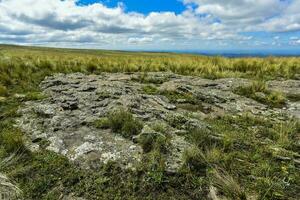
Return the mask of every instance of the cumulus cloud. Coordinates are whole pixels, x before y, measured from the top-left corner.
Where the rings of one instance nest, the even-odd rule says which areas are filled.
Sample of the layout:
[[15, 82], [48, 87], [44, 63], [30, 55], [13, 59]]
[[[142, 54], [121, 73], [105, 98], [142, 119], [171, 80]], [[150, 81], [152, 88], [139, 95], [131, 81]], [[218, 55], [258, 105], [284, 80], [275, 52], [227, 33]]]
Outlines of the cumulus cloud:
[[128, 43], [133, 44], [139, 44], [148, 43], [153, 41], [153, 38], [145, 37], [141, 37], [143, 38], [130, 38], [128, 39]]
[[225, 0], [183, 0], [186, 4], [190, 3], [194, 3], [198, 6], [196, 10], [197, 13], [206, 13], [218, 18], [224, 22], [229, 24], [234, 23], [239, 23], [256, 24], [262, 22], [267, 19], [282, 12], [288, 5], [287, 1], [277, 0], [229, 0], [223, 1]]
[[299, 45], [300, 47], [300, 38], [296, 37], [290, 37], [290, 41], [289, 44], [294, 46], [298, 46]]
[[[84, 43], [101, 47], [106, 45], [113, 46], [130, 46], [148, 44], [177, 44], [179, 45], [188, 44], [192, 45], [202, 41], [216, 41], [215, 44], [221, 46], [227, 45], [234, 42], [241, 43], [255, 39], [253, 36], [248, 36], [242, 33], [249, 31], [261, 31], [276, 32], [300, 30], [300, 0], [230, 0], [226, 1], [222, 0], [182, 0], [186, 6], [186, 10], [179, 14], [172, 12], [153, 12], [146, 15], [134, 12], [126, 12], [124, 5], [120, 4], [116, 7], [112, 8], [108, 8], [104, 4], [98, 3], [87, 5], [79, 5], [77, 0], [0, 0], [0, 43], [11, 42], [26, 44], [47, 44], [76, 45]], [[197, 6], [190, 6], [192, 4]]]

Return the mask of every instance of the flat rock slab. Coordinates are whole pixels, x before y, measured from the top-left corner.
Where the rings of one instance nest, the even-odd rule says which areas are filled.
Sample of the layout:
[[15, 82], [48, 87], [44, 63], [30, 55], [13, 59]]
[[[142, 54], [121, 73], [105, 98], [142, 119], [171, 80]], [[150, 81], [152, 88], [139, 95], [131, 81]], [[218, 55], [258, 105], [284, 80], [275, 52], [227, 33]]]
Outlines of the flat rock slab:
[[[182, 154], [189, 145], [180, 134], [190, 128], [204, 128], [209, 129], [208, 125], [203, 122], [200, 118], [217, 115], [221, 113], [235, 113], [251, 112], [259, 116], [275, 117], [285, 115], [289, 117], [300, 117], [299, 110], [299, 102], [288, 103], [286, 109], [271, 109], [264, 105], [253, 100], [233, 93], [234, 88], [252, 83], [245, 79], [229, 79], [209, 80], [196, 77], [175, 75], [171, 73], [149, 73], [147, 76], [150, 81], [146, 83], [139, 80], [142, 74], [126, 74], [120, 73], [112, 74], [104, 73], [100, 75], [86, 75], [79, 73], [73, 74], [57, 74], [47, 78], [39, 85], [47, 98], [37, 101], [28, 101], [20, 110], [21, 117], [17, 121], [18, 126], [25, 131], [31, 140], [29, 147], [34, 151], [41, 147], [40, 141], [46, 141], [46, 149], [65, 155], [71, 160], [87, 168], [96, 168], [109, 161], [116, 161], [126, 168], [132, 168], [141, 161], [143, 153], [142, 148], [131, 140], [126, 139], [108, 130], [97, 129], [91, 124], [96, 120], [105, 116], [117, 107], [125, 107], [146, 124], [150, 125], [154, 122], [159, 121], [169, 124], [170, 128], [170, 134], [174, 136], [171, 141], [174, 149], [167, 157], [167, 168], [171, 171], [177, 171], [182, 165]], [[143, 87], [150, 84], [155, 86], [158, 91], [176, 91], [190, 94], [202, 104], [203, 110], [192, 111], [183, 109], [179, 106], [184, 100], [178, 100], [178, 103], [171, 103], [167, 97], [159, 94], [150, 95], [143, 92]], [[295, 94], [299, 94], [299, 81], [287, 81], [282, 83], [278, 82], [270, 82], [269, 85], [277, 90], [281, 90]]]

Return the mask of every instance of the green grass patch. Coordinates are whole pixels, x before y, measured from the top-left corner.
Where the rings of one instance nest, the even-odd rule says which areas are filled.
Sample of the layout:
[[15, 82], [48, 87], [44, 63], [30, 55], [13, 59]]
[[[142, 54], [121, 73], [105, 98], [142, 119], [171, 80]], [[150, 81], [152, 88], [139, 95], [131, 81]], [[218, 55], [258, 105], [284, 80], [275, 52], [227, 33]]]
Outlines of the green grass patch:
[[181, 174], [167, 175], [164, 170], [165, 168], [164, 159], [159, 152], [151, 152], [145, 159], [143, 167], [139, 168], [135, 171], [127, 170], [121, 168], [115, 163], [111, 162], [101, 166], [98, 170], [94, 171], [86, 169], [80, 169], [66, 158], [53, 152], [43, 151], [30, 154], [25, 154], [15, 163], [6, 167], [3, 171], [13, 180], [17, 180], [18, 185], [23, 192], [23, 198], [35, 200], [58, 199], [62, 196], [70, 194], [87, 199], [174, 199], [175, 197], [181, 199], [200, 199], [207, 194], [206, 185], [202, 177], [198, 177], [187, 174]]
[[251, 98], [257, 101], [270, 106], [273, 107], [282, 107], [285, 105], [286, 101], [286, 97], [281, 93], [276, 91], [272, 91], [268, 89], [264, 81], [255, 81], [249, 86], [243, 87], [245, 86], [241, 86], [235, 89], [235, 93], [246, 97]]
[[143, 92], [146, 94], [150, 95], [154, 95], [158, 94], [158, 90], [157, 87], [156, 87], [152, 85], [146, 85], [142, 87]]
[[48, 97], [47, 96], [47, 95], [44, 94], [40, 92], [29, 92], [25, 94], [24, 102], [25, 101], [29, 101], [42, 100]]
[[187, 93], [175, 91], [162, 91], [158, 94], [166, 96], [172, 103], [178, 103], [178, 99], [179, 100], [185, 101], [183, 102], [186, 103], [194, 105], [199, 104], [199, 102], [195, 96], [191, 93]]
[[163, 83], [167, 81], [168, 81], [168, 77], [162, 77], [152, 76], [147, 73], [148, 72], [144, 72], [139, 74], [135, 77], [131, 77], [133, 78], [130, 80], [145, 84], [153, 84], [158, 85]]
[[110, 118], [104, 117], [102, 118], [101, 118], [93, 122], [93, 125], [97, 128], [103, 129], [107, 129], [111, 127], [111, 125], [109, 119]]
[[185, 167], [189, 169], [191, 171], [195, 173], [199, 173], [204, 174], [206, 173], [207, 166], [208, 168], [207, 162], [202, 152], [198, 147], [194, 146], [192, 146], [185, 151], [184, 154], [183, 158], [185, 163]]
[[[244, 192], [248, 196], [253, 193], [260, 199], [291, 199], [298, 198], [300, 181], [299, 169], [293, 160], [295, 153], [299, 152], [299, 123], [293, 121], [280, 123], [261, 118], [250, 116], [227, 116], [216, 119], [206, 120], [212, 127], [212, 134], [220, 136], [218, 142], [210, 141], [209, 133], [198, 131], [192, 132], [191, 136], [195, 149], [187, 151], [185, 160], [189, 170], [173, 174], [165, 173], [165, 157], [161, 148], [152, 148], [145, 156], [147, 167], [139, 168], [135, 171], [125, 170], [113, 163], [104, 164], [98, 171], [84, 170], [73, 164], [66, 158], [60, 155], [43, 150], [39, 152], [31, 153], [25, 150], [17, 162], [0, 170], [18, 183], [24, 194], [24, 199], [59, 199], [63, 195], [72, 194], [87, 199], [202, 199], [207, 197], [207, 189], [210, 184], [214, 185], [219, 191], [230, 199], [244, 199]], [[157, 85], [169, 80], [166, 78], [153, 78], [147, 72], [172, 72], [178, 74], [189, 75], [209, 78], [238, 77], [263, 80], [283, 79], [294, 79], [300, 72], [300, 58], [234, 58], [211, 57], [165, 53], [140, 53], [112, 51], [57, 49], [29, 47], [1, 46], [0, 65], [0, 97], [7, 97], [0, 101], [0, 153], [1, 159], [24, 148], [22, 133], [14, 128], [15, 119], [18, 115], [17, 110], [24, 100], [14, 98], [13, 94], [28, 94], [27, 100], [38, 100], [43, 99], [37, 91], [40, 83], [45, 77], [57, 73], [69, 73], [80, 72], [84, 73], [119, 72], [142, 72], [135, 80], [141, 83]], [[117, 111], [94, 123], [97, 128], [110, 128], [115, 132], [129, 138], [139, 133], [142, 127], [141, 123], [126, 111]], [[251, 86], [246, 88], [239, 88], [237, 92], [271, 106], [280, 107], [284, 105], [284, 97], [279, 93], [272, 92], [262, 83], [255, 83]], [[191, 93], [166, 92], [161, 95], [167, 96], [173, 103], [182, 98], [190, 105], [200, 105]], [[169, 116], [168, 122], [173, 127], [180, 128], [187, 120], [182, 116]], [[153, 94], [157, 91], [152, 88], [143, 88], [144, 92]], [[277, 156], [288, 156], [291, 160], [278, 160]], [[205, 172], [213, 172], [214, 169], [223, 169], [214, 175]], [[98, 94], [103, 98], [108, 98], [110, 93]], [[152, 129], [165, 135], [162, 127], [156, 129]], [[286, 98], [298, 100], [298, 96]], [[154, 140], [158, 145], [163, 144]]]
[[104, 129], [109, 128], [114, 132], [119, 134], [126, 138], [130, 139], [134, 136], [139, 134], [143, 127], [143, 123], [139, 120], [134, 117], [130, 112], [125, 110], [126, 109], [120, 108], [122, 109], [117, 109], [109, 113], [108, 117], [98, 119], [92, 124], [97, 128], [102, 128]]
[[16, 152], [22, 152], [26, 150], [24, 143], [23, 136], [23, 135], [19, 130], [15, 129], [6, 129], [2, 131], [1, 130], [0, 139], [0, 144], [4, 149], [7, 155], [9, 155]]
[[0, 84], [0, 96], [4, 97], [8, 95], [8, 91], [6, 87]]
[[[297, 121], [285, 122], [275, 122], [268, 119], [247, 114], [240, 116], [227, 116], [216, 119], [212, 119], [207, 121], [212, 127], [212, 134], [221, 136], [217, 143], [210, 142], [208, 135], [200, 132], [196, 136], [192, 134], [195, 143], [202, 152], [203, 156], [207, 162], [209, 167], [209, 172], [215, 172], [214, 169], [223, 169], [215, 174], [208, 173], [207, 176], [211, 178], [211, 184], [218, 188], [226, 197], [237, 199], [245, 199], [245, 194], [248, 198], [253, 195], [260, 199], [286, 199], [293, 198], [299, 189], [298, 187], [300, 174], [297, 166], [293, 161], [293, 154], [299, 151], [297, 144], [299, 141], [298, 132], [299, 134], [299, 125]], [[285, 158], [289, 157], [290, 159], [284, 160], [278, 159], [278, 155]]]

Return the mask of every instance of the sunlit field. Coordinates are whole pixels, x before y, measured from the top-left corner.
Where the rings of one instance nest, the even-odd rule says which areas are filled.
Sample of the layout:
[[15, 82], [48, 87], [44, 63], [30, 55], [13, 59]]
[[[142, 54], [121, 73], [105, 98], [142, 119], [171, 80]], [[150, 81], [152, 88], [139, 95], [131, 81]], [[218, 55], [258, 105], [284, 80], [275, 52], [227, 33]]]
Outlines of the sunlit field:
[[[17, 111], [27, 101], [40, 100], [47, 98], [40, 92], [39, 84], [45, 77], [59, 73], [66, 73], [100, 74], [104, 72], [117, 73], [128, 73], [139, 72], [139, 79], [131, 80], [145, 85], [141, 91], [148, 95], [162, 95], [169, 99], [171, 103], [181, 99], [187, 100], [189, 104], [184, 109], [195, 112], [203, 109], [197, 100], [188, 93], [161, 93], [157, 88], [161, 83], [156, 80], [146, 80], [148, 72], [171, 72], [177, 74], [214, 80], [224, 78], [244, 78], [252, 80], [252, 85], [237, 88], [235, 93], [255, 100], [272, 108], [283, 108], [288, 98], [283, 94], [267, 90], [266, 81], [273, 80], [300, 80], [300, 57], [233, 58], [215, 57], [188, 54], [87, 50], [61, 49], [0, 45], [0, 172], [5, 174], [21, 189], [24, 199], [42, 199], [57, 200], [64, 194], [73, 194], [88, 199], [204, 199], [216, 188], [228, 199], [236, 200], [265, 199], [299, 199], [300, 186], [299, 160], [299, 143], [300, 123], [295, 119], [284, 121], [275, 121], [271, 118], [242, 113], [237, 116], [228, 115], [205, 119], [205, 123], [209, 124], [213, 133], [221, 137], [214, 141], [204, 130], [189, 130], [184, 137], [193, 144], [184, 154], [184, 165], [180, 172], [173, 174], [165, 172], [163, 155], [168, 147], [168, 139], [146, 139], [140, 142], [146, 154], [144, 163], [134, 171], [121, 169], [116, 163], [108, 163], [96, 171], [80, 169], [65, 157], [44, 149], [37, 152], [30, 152], [26, 146], [28, 139], [15, 125], [15, 121], [21, 114]], [[99, 129], [109, 128], [115, 132], [122, 132], [124, 138], [130, 138], [142, 130], [142, 122], [126, 111], [120, 110], [94, 122], [92, 126]], [[168, 129], [161, 124], [155, 124], [152, 129], [167, 135]], [[265, 93], [265, 99], [258, 98], [257, 93]], [[172, 121], [171, 125], [178, 126], [179, 121]], [[41, 141], [41, 146], [46, 145], [48, 141]], [[299, 101], [298, 95], [293, 101]]]
[[237, 77], [268, 80], [273, 79], [290, 79], [299, 78], [300, 68], [300, 58], [295, 57], [281, 58], [276, 57], [260, 58], [237, 58], [209, 57], [196, 55], [167, 53], [144, 53], [111, 51], [85, 50], [52, 49], [27, 47], [0, 46], [0, 83], [4, 86], [10, 88], [18, 86], [27, 89], [32, 87], [47, 75], [60, 72], [64, 73], [79, 72], [87, 73], [116, 72], [171, 72], [179, 74], [197, 76], [212, 79], [231, 77]]

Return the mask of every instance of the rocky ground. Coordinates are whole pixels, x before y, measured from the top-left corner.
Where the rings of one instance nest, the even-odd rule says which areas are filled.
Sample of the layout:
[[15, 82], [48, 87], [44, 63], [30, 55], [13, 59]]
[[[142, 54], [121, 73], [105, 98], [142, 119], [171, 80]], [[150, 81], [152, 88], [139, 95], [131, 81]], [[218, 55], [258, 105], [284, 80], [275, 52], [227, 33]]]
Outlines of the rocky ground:
[[[143, 150], [139, 144], [134, 139], [149, 134], [161, 134], [151, 128], [152, 124], [159, 122], [168, 128], [170, 137], [170, 149], [166, 155], [167, 172], [176, 172], [183, 164], [182, 154], [190, 145], [183, 136], [186, 131], [196, 127], [209, 131], [211, 127], [202, 120], [209, 117], [216, 117], [228, 114], [239, 114], [249, 112], [255, 115], [268, 117], [274, 120], [284, 120], [290, 118], [300, 118], [300, 100], [287, 100], [285, 105], [280, 108], [273, 108], [246, 97], [239, 95], [234, 92], [237, 87], [250, 85], [252, 81], [245, 79], [229, 78], [225, 79], [211, 80], [194, 77], [177, 75], [169, 73], [127, 74], [119, 73], [115, 74], [87, 75], [77, 73], [73, 74], [58, 74], [47, 78], [39, 85], [46, 96], [44, 99], [36, 101], [27, 101], [20, 111], [21, 117], [17, 120], [18, 125], [29, 137], [28, 145], [32, 151], [36, 151], [41, 147], [61, 154], [67, 157], [84, 168], [98, 168], [101, 164], [110, 161], [116, 161], [126, 168], [133, 168], [142, 160]], [[121, 107], [133, 113], [134, 117], [141, 120], [144, 126], [139, 136], [125, 138], [107, 128], [98, 128], [94, 126], [94, 122], [106, 116], [114, 110]], [[289, 96], [300, 97], [300, 80], [289, 80], [287, 81], [267, 81], [268, 89], [281, 92]], [[211, 132], [212, 139], [220, 137]]]

